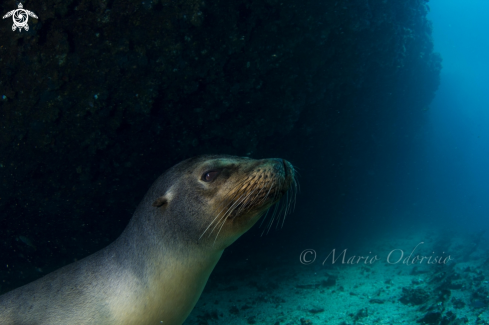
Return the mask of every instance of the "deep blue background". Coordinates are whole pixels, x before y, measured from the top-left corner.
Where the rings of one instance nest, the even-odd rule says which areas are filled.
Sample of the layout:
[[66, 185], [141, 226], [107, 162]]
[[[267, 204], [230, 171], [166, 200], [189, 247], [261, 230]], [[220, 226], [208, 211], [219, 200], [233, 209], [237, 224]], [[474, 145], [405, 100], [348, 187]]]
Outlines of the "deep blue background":
[[[435, 49], [443, 59], [440, 85], [435, 98], [429, 107], [413, 107], [409, 109], [394, 107], [381, 118], [356, 115], [356, 132], [344, 152], [330, 152], [327, 133], [315, 153], [295, 162], [302, 171], [303, 192], [298, 199], [298, 211], [288, 219], [280, 238], [292, 238], [312, 247], [318, 243], [332, 242], [346, 247], [363, 246], [369, 238], [426, 227], [441, 230], [458, 230], [472, 232], [489, 228], [489, 18], [489, 2], [481, 0], [462, 1], [444, 0], [429, 1]], [[349, 177], [337, 178], [330, 172], [328, 155], [348, 155]], [[335, 192], [339, 181], [349, 185], [344, 193]], [[278, 239], [271, 234], [270, 243]]]
[[440, 87], [429, 111], [428, 136], [428, 173], [431, 177], [426, 180], [426, 195], [442, 220], [447, 216], [455, 220], [455, 225], [474, 229], [489, 228], [489, 34], [489, 2], [482, 0], [459, 1], [449, 0], [435, 0], [430, 2], [431, 12], [429, 17], [433, 23], [433, 37], [436, 51], [442, 53], [443, 63]]

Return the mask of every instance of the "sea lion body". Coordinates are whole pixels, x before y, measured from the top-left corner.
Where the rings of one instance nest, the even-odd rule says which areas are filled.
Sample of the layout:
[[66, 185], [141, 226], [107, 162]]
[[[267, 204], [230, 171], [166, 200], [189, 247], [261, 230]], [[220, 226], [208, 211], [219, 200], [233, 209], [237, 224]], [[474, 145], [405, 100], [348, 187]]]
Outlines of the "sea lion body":
[[[178, 259], [168, 255], [159, 255], [165, 259], [161, 263], [151, 265], [155, 270], [160, 268], [161, 274], [146, 274], [133, 269], [131, 264], [136, 262], [144, 268], [145, 262], [131, 259], [129, 263], [125, 262], [126, 254], [121, 254], [115, 242], [116, 250], [110, 246], [84, 259], [56, 271], [32, 283], [0, 297], [0, 325], [40, 324], [159, 324], [163, 320], [163, 324], [182, 324], [199, 298], [209, 276], [222, 253], [199, 255], [186, 255], [187, 259]], [[147, 254], [145, 258], [153, 256], [158, 254]]]
[[293, 182], [294, 173], [291, 164], [280, 159], [257, 160], [227, 156], [202, 156], [186, 160], [170, 169], [156, 180], [136, 210], [127, 227], [118, 239], [105, 248], [86, 258], [58, 270], [0, 297], [0, 325], [59, 325], [72, 324], [135, 325], [154, 324], [179, 325], [183, 323], [195, 305], [211, 273], [224, 249], [250, 228], [270, 206], [277, 202]]

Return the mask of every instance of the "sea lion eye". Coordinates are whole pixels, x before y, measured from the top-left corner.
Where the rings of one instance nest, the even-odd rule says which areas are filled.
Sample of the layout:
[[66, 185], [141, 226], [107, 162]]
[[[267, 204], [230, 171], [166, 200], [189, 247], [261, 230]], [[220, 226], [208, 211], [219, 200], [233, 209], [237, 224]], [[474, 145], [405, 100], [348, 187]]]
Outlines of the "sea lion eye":
[[212, 182], [218, 176], [219, 172], [217, 171], [206, 171], [202, 176], [202, 180], [206, 182]]

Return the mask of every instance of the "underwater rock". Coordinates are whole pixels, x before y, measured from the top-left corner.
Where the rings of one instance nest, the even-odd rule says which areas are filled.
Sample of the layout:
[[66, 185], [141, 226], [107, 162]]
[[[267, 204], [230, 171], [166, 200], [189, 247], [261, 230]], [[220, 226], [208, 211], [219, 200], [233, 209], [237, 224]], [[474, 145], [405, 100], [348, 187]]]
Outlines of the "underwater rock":
[[457, 325], [464, 324], [468, 323], [468, 321], [465, 317], [460, 319], [456, 317], [456, 316], [453, 312], [449, 311], [446, 314], [442, 316], [441, 312], [429, 312], [421, 319], [416, 322], [424, 324], [448, 325]]
[[239, 314], [239, 310], [236, 306], [232, 306], [229, 311], [231, 314], [235, 315]]
[[323, 308], [316, 307], [309, 310], [309, 312], [313, 314], [315, 314], [324, 312], [325, 309]]
[[204, 314], [197, 316], [198, 319], [200, 324], [210, 324], [208, 323], [219, 319], [219, 316], [217, 311], [216, 310], [212, 310], [214, 311], [206, 312]]
[[311, 320], [303, 318], [300, 319], [300, 324], [303, 325], [311, 325], [313, 324]]
[[430, 296], [423, 288], [417, 288], [411, 289], [403, 287], [402, 290], [402, 295], [400, 299], [399, 299], [403, 304], [420, 305], [427, 302]]
[[457, 309], [461, 309], [465, 307], [466, 303], [461, 299], [453, 297], [451, 301], [453, 306]]
[[362, 308], [354, 314], [353, 319], [355, 323], [364, 318], [368, 317], [368, 309], [366, 308]]
[[442, 318], [439, 324], [442, 325], [450, 325], [463, 324], [465, 323], [464, 320], [460, 319], [458, 319], [454, 313], [450, 311], [448, 311]]
[[464, 286], [464, 281], [462, 277], [459, 273], [454, 272], [445, 278], [443, 282], [441, 283], [440, 288], [442, 288], [454, 290], [458, 290], [463, 288]]
[[329, 275], [327, 279], [328, 280], [325, 280], [321, 281], [320, 286], [323, 287], [332, 287], [336, 285], [337, 281], [337, 276], [333, 276]]
[[[299, 155], [303, 149], [313, 147], [318, 133], [327, 130], [328, 140], [340, 149], [357, 130], [355, 119], [363, 122], [363, 111], [374, 121], [393, 113], [392, 106], [406, 111], [421, 110], [429, 104], [439, 83], [440, 57], [434, 53], [426, 1], [339, 1], [285, 0], [204, 2], [199, 0], [109, 1], [74, 0], [70, 1], [47, 0], [27, 5], [40, 18], [29, 20], [29, 32], [13, 32], [7, 20], [0, 25], [2, 59], [0, 64], [0, 176], [2, 183], [0, 187], [1, 242], [0, 263], [26, 269], [40, 267], [48, 271], [78, 259], [106, 245], [122, 231], [139, 200], [138, 193], [142, 193], [154, 176], [183, 158], [203, 153], [221, 153], [248, 155], [281, 150]], [[16, 237], [21, 234], [36, 243], [37, 251], [24, 258], [15, 255]], [[19, 272], [9, 272], [4, 276], [3, 291], [31, 281], [39, 274], [21, 276]], [[340, 174], [345, 163], [338, 160], [330, 172]], [[1, 12], [12, 10], [13, 1], [0, 3]]]
[[473, 292], [470, 298], [470, 305], [473, 309], [488, 308], [489, 308], [489, 289], [486, 287], [479, 287], [478, 289]]
[[439, 323], [441, 319], [441, 313], [439, 312], [427, 312], [429, 313], [425, 314], [423, 318], [417, 321], [418, 323], [427, 324], [439, 324]]

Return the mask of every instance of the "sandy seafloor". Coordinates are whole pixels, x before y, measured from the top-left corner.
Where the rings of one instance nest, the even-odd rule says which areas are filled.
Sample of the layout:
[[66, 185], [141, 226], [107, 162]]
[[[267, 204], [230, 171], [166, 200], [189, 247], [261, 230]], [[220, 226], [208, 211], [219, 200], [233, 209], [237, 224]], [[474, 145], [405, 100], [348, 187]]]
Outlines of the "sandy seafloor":
[[[303, 324], [335, 324], [489, 324], [489, 248], [487, 236], [482, 233], [463, 234], [425, 230], [417, 230], [409, 234], [378, 238], [364, 246], [368, 248], [364, 255], [375, 254], [381, 259], [372, 264], [343, 264], [340, 258], [334, 265], [330, 258], [323, 267], [322, 261], [333, 248], [323, 248], [325, 253], [319, 254], [315, 263], [308, 265], [301, 264], [298, 256], [287, 258], [289, 264], [271, 264], [265, 267], [253, 267], [252, 263], [245, 261], [240, 265], [218, 265], [194, 310], [184, 324], [188, 325], [221, 324], [265, 324], [270, 325]], [[403, 249], [406, 258], [419, 243], [412, 257], [416, 255], [452, 257], [446, 264], [427, 264], [425, 259], [421, 264], [387, 263], [387, 256], [392, 250]], [[391, 256], [391, 262], [395, 262], [399, 257], [395, 251]], [[446, 250], [444, 255], [435, 250]], [[340, 253], [345, 248], [335, 248]], [[347, 251], [347, 258], [354, 255]]]

